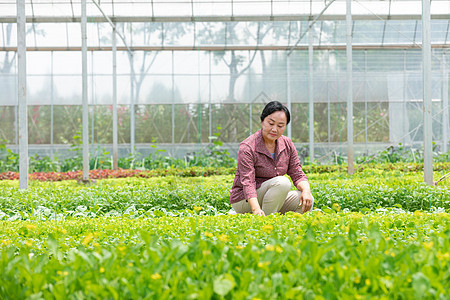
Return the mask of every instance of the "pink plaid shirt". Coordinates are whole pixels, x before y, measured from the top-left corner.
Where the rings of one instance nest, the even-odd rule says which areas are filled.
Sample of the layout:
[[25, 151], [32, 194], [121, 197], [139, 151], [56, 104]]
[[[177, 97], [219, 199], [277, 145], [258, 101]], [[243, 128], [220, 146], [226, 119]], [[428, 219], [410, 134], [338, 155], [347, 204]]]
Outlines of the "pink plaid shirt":
[[307, 181], [307, 178], [301, 167], [297, 152], [293, 143], [288, 137], [282, 136], [276, 140], [275, 159], [273, 159], [266, 146], [262, 134], [262, 130], [253, 134], [243, 141], [240, 145], [238, 153], [238, 162], [237, 169], [230, 195], [230, 203], [234, 203], [254, 197], [257, 197], [256, 189], [260, 187], [262, 183], [277, 176], [281, 176], [288, 174], [296, 187], [300, 181]]

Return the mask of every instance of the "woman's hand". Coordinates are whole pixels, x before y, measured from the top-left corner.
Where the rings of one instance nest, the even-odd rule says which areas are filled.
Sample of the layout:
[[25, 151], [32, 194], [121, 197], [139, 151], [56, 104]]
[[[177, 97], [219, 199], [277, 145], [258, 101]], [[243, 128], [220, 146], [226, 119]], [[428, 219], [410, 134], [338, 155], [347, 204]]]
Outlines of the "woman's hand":
[[300, 182], [297, 187], [302, 193], [301, 193], [299, 206], [302, 206], [302, 213], [304, 213], [312, 209], [313, 199], [311, 192], [310, 186], [308, 182], [309, 181], [300, 181]]
[[302, 213], [304, 213], [312, 209], [313, 198], [311, 192], [307, 191], [305, 191], [301, 193], [300, 200], [300, 204], [302, 207]]
[[252, 209], [252, 213], [255, 215], [265, 216], [265, 215], [264, 211], [260, 208], [255, 208], [257, 209]]
[[262, 210], [257, 199], [258, 198], [251, 198], [247, 200], [252, 210], [252, 213], [255, 215], [265, 216], [265, 214]]

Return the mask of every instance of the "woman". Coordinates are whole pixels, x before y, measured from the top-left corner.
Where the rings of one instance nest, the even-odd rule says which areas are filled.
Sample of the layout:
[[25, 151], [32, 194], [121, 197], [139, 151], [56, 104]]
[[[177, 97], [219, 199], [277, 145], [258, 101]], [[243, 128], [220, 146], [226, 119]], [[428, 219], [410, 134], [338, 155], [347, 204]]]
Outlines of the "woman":
[[[266, 105], [261, 114], [262, 129], [250, 136], [241, 143], [239, 148], [237, 169], [230, 196], [230, 202], [234, 210], [238, 213], [252, 213], [256, 215], [269, 215], [277, 212], [284, 213], [288, 211], [303, 212], [311, 210], [314, 201], [307, 178], [302, 170], [296, 149], [292, 141], [288, 138], [282, 135], [287, 125], [290, 121], [290, 114], [288, 109], [278, 101], [272, 101]], [[289, 175], [298, 190], [292, 192], [290, 180], [284, 174]]]

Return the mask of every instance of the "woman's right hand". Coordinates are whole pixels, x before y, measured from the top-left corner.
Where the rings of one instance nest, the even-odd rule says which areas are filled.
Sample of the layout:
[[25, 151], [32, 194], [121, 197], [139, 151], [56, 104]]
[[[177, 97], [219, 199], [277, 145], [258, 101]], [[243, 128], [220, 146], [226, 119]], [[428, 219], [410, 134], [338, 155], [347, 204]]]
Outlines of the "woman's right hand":
[[265, 214], [261, 208], [258, 202], [257, 198], [251, 198], [247, 200], [252, 210], [252, 213], [255, 215], [265, 216]]
[[265, 216], [265, 215], [264, 211], [260, 208], [256, 208], [258, 209], [252, 210], [252, 213], [255, 215]]

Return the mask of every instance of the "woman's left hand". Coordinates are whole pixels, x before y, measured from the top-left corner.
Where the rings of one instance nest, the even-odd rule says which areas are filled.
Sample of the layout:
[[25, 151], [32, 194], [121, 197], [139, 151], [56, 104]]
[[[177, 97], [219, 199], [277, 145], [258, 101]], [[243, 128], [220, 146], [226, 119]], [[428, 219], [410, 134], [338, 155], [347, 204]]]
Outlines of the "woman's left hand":
[[304, 213], [312, 209], [313, 198], [311, 192], [307, 191], [305, 191], [301, 193], [300, 202], [301, 207], [302, 205], [302, 213]]

